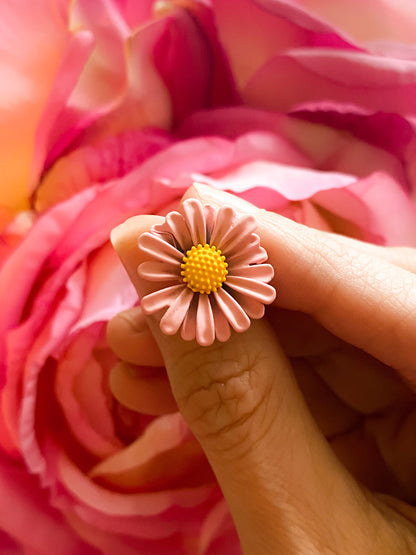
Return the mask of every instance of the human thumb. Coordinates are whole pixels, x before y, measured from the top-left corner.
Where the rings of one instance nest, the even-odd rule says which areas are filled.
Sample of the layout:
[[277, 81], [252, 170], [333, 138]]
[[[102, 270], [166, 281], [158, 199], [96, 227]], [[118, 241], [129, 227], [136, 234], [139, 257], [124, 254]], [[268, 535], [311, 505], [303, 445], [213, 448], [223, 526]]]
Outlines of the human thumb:
[[[147, 316], [149, 326], [163, 356], [174, 396], [184, 418], [201, 445], [216, 475], [234, 520], [245, 553], [261, 554], [276, 553], [325, 553], [328, 529], [354, 528], [367, 502], [361, 489], [337, 460], [311, 417], [293, 376], [290, 364], [279, 345], [274, 333], [265, 319], [253, 321], [246, 332], [232, 333], [228, 341], [202, 347], [194, 341], [185, 341], [177, 334], [173, 336], [163, 334], [155, 317]], [[137, 268], [148, 256], [137, 247], [138, 237], [164, 219], [154, 216], [136, 216], [112, 231], [112, 242], [140, 297], [149, 293], [149, 283], [138, 275]], [[355, 540], [361, 541], [358, 533]]]

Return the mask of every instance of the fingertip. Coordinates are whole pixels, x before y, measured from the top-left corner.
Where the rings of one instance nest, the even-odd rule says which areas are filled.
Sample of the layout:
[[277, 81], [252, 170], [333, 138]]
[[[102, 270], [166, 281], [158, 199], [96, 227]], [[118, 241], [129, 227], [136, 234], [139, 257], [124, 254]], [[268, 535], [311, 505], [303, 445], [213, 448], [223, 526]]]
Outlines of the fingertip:
[[229, 192], [224, 191], [200, 182], [194, 182], [192, 186], [186, 191], [181, 201], [182, 203], [189, 198], [195, 198], [199, 200], [204, 204], [210, 204], [216, 207], [227, 205], [242, 213], [249, 214], [255, 214], [259, 209], [259, 208], [247, 201]]
[[138, 239], [142, 233], [149, 231], [151, 227], [164, 221], [164, 217], [153, 215], [137, 215], [139, 216], [134, 216], [126, 220], [121, 224], [112, 229], [110, 236], [110, 240], [113, 246], [119, 255], [123, 255], [125, 250], [131, 247], [132, 243], [136, 249]]
[[107, 340], [110, 347], [120, 359], [131, 364], [157, 367], [164, 366], [164, 360], [159, 348], [148, 326], [147, 321], [140, 307], [135, 307], [129, 310], [124, 311], [116, 315], [107, 325]]

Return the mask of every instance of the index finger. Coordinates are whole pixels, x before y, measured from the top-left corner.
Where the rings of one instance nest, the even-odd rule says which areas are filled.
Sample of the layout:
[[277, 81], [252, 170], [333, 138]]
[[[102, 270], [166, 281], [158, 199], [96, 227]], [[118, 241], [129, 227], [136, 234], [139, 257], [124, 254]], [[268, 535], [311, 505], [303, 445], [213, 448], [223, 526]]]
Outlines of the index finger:
[[406, 379], [416, 382], [413, 370], [416, 366], [416, 352], [414, 348], [416, 337], [416, 278], [414, 274], [370, 253], [356, 247], [333, 234], [312, 229], [273, 213], [258, 208], [230, 194], [198, 184], [189, 190], [186, 196], [195, 196], [205, 203], [216, 204], [228, 204], [240, 211], [254, 214], [258, 222], [258, 233], [263, 247], [267, 250], [270, 263], [276, 268], [273, 284], [278, 292], [275, 304], [283, 308], [310, 314], [327, 329], [342, 339], [364, 350], [385, 363], [398, 369]]

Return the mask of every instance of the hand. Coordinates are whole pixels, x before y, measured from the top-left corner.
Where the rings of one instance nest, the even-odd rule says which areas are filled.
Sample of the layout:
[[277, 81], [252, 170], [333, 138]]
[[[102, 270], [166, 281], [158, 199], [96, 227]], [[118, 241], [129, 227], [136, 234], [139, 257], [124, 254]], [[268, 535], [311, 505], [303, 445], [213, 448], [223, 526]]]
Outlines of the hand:
[[[231, 195], [198, 185], [186, 194], [215, 205], [230, 204], [240, 211], [256, 215], [261, 243], [275, 269], [276, 300], [262, 321], [254, 321], [246, 333], [232, 335], [228, 342], [205, 347], [162, 334], [154, 318], [145, 318], [138, 307], [113, 319], [108, 328], [108, 340], [121, 359], [145, 365], [136, 327], [144, 328], [146, 319], [151, 330], [138, 335], [147, 342], [145, 358], [165, 363], [174, 396], [180, 411], [202, 446], [222, 488], [246, 554], [375, 554], [416, 553], [416, 509], [410, 505], [416, 500], [416, 406], [414, 393], [416, 374], [416, 252], [409, 248], [389, 249], [314, 230], [255, 207]], [[137, 267], [146, 257], [137, 248], [137, 237], [162, 219], [153, 215], [134, 217], [115, 230], [112, 241], [140, 296], [146, 294], [148, 284], [137, 276]], [[174, 402], [169, 391], [162, 391], [163, 402]]]

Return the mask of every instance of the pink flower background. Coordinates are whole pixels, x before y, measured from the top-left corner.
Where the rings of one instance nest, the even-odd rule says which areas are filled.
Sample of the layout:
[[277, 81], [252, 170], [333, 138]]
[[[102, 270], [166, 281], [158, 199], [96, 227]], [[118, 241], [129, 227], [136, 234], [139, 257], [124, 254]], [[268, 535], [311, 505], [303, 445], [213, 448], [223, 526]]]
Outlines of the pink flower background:
[[24, 0], [0, 3], [0, 160], [2, 181], [0, 187], [0, 311], [0, 552], [23, 554], [238, 554], [241, 550], [224, 502], [202, 451], [170, 401], [161, 402], [161, 390], [168, 388], [164, 368], [158, 369], [158, 380], [146, 379], [146, 369], [137, 369], [137, 407], [124, 402], [111, 391], [109, 375], [117, 360], [105, 341], [106, 321], [139, 301], [108, 240], [111, 229], [132, 215], [146, 213], [167, 214], [194, 180], [206, 183], [305, 224], [383, 245], [416, 245], [415, 168], [416, 66], [416, 15], [412, 1], [229, 0], [136, 1], [132, 0], [37, 1], [28, 9]]

